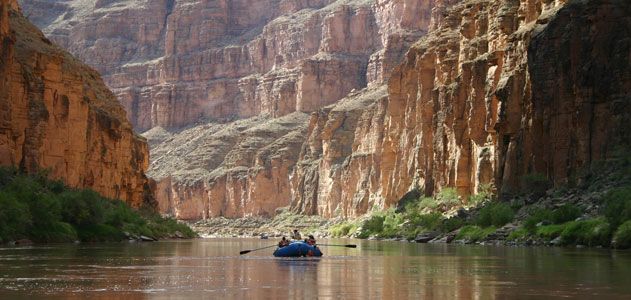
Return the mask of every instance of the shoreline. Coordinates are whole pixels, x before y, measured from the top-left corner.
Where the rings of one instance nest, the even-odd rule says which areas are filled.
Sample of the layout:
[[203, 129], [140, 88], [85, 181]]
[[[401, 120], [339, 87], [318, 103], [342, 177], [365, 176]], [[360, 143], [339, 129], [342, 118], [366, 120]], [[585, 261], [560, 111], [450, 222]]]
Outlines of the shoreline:
[[[517, 228], [516, 225], [510, 224], [497, 230], [502, 231], [506, 234], [497, 234], [497, 232], [480, 241], [474, 241], [462, 239], [455, 239], [461, 228], [448, 233], [443, 233], [435, 235], [431, 240], [425, 235], [421, 235], [414, 239], [409, 239], [402, 237], [375, 237], [361, 238], [354, 236], [343, 236], [335, 237], [328, 231], [331, 227], [340, 223], [328, 221], [326, 225], [313, 232], [307, 231], [299, 230], [302, 235], [312, 234], [318, 239], [329, 239], [334, 238], [373, 241], [427, 244], [489, 246], [516, 247], [572, 248], [605, 249], [611, 250], [628, 251], [630, 249], [618, 249], [614, 247], [592, 246], [577, 244], [562, 244], [558, 241], [545, 241], [541, 239], [530, 239], [518, 241], [508, 240], [508, 233], [504, 230], [507, 228]], [[270, 227], [266, 226], [255, 228], [249, 233], [243, 233], [244, 227], [207, 227], [202, 224], [208, 222], [214, 223], [217, 219], [211, 219], [192, 222], [191, 221], [185, 222], [199, 235], [198, 239], [221, 239], [225, 238], [244, 239], [257, 239], [274, 241], [275, 242], [283, 236], [289, 236], [289, 232], [283, 235], [280, 230], [270, 231]], [[242, 224], [246, 219], [234, 219], [218, 218], [224, 225], [229, 220], [236, 223]], [[221, 232], [216, 234], [203, 233], [211, 230], [215, 232]], [[298, 225], [297, 228], [301, 228], [302, 225]], [[268, 225], [272, 223], [270, 219]]]

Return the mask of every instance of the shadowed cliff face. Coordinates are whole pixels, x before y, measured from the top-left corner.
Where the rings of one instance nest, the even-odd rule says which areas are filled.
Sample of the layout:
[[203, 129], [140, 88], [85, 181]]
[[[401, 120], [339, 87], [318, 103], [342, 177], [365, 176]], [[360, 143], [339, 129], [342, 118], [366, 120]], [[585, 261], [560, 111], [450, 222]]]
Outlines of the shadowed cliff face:
[[[584, 2], [571, 2], [554, 17], [545, 29], [537, 28], [528, 49], [528, 69], [531, 79], [532, 99], [532, 157], [530, 162], [523, 162], [518, 167], [517, 175], [532, 171], [543, 173], [558, 183], [578, 176], [577, 171], [595, 161], [611, 157], [621, 151], [629, 151], [631, 143], [631, 2], [615, 0]], [[512, 179], [509, 174], [499, 173], [506, 183], [506, 188], [511, 187]], [[529, 139], [524, 138], [526, 146]]]
[[54, 45], [34, 26], [21, 15], [15, 1], [2, 0], [0, 11], [0, 38], [2, 45], [0, 53], [0, 165], [18, 166], [28, 172], [36, 172], [41, 169], [50, 169], [50, 177], [62, 179], [70, 186], [91, 188], [105, 196], [126, 201], [134, 206], [139, 206], [152, 199], [144, 172], [148, 166], [148, 149], [144, 139], [135, 135], [125, 116], [125, 111], [101, 80], [97, 73]]

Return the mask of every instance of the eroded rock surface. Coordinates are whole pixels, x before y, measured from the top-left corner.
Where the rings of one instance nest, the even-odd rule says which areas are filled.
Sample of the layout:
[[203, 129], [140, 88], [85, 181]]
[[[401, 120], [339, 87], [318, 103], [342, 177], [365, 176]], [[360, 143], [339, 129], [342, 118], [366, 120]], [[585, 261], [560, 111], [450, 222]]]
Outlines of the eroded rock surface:
[[519, 192], [521, 178], [528, 174], [542, 174], [557, 185], [578, 179], [592, 163], [610, 157], [621, 149], [630, 149], [631, 51], [631, 4], [627, 1], [545, 1], [523, 0], [519, 1], [464, 1], [436, 14], [431, 32], [410, 49], [403, 64], [394, 71], [388, 83], [387, 98], [353, 115], [363, 115], [350, 129], [339, 125], [348, 114], [341, 115], [334, 110], [321, 110], [312, 120], [302, 159], [294, 177], [294, 209], [329, 216], [353, 216], [367, 212], [372, 206], [385, 207], [393, 204], [411, 190], [418, 189], [429, 195], [446, 187], [456, 187], [462, 196], [475, 193], [481, 184], [493, 183], [502, 195]]
[[175, 133], [170, 133], [160, 128], [154, 128], [144, 134], [152, 146], [153, 163], [147, 174], [158, 181], [157, 194], [161, 211], [174, 215], [182, 219], [198, 219], [217, 216], [238, 217], [255, 215], [272, 216], [277, 208], [289, 205], [291, 194], [289, 179], [290, 173], [297, 159], [304, 137], [308, 115], [298, 112], [278, 118], [256, 117], [238, 121], [228, 124], [210, 124], [197, 126]]
[[[354, 90], [383, 85], [410, 45], [427, 31], [434, 7], [445, 1], [425, 0], [284, 0], [160, 1], [23, 0], [24, 10], [54, 40], [98, 70], [125, 107], [134, 126], [152, 139], [152, 164], [149, 175], [158, 181], [158, 199], [163, 210], [180, 218], [191, 219], [222, 215], [236, 217], [254, 214], [273, 214], [276, 208], [289, 205], [292, 200], [290, 177], [298, 159], [308, 124], [309, 113], [336, 102]], [[270, 126], [264, 136], [253, 127], [260, 126], [263, 122]], [[290, 129], [272, 124], [291, 119]], [[289, 148], [265, 148], [272, 144], [285, 145]], [[155, 133], [166, 138], [162, 144], [155, 139]], [[247, 142], [246, 137], [262, 142]], [[193, 138], [201, 144], [189, 143]]]
[[196, 124], [200, 119], [225, 121], [235, 118], [248, 118], [263, 114], [279, 117], [296, 111], [309, 112], [337, 101], [354, 89], [361, 89], [371, 82], [383, 82], [412, 42], [427, 29], [434, 0], [260, 0], [205, 0], [201, 1], [147, 0], [102, 1], [86, 0], [57, 1], [49, 0], [22, 0], [24, 9], [33, 21], [42, 27], [47, 36], [99, 71], [125, 107], [134, 126], [142, 131], [158, 126], [169, 129]]
[[50, 169], [50, 177], [62, 179], [71, 187], [89, 187], [107, 197], [122, 199], [137, 207], [152, 199], [144, 172], [148, 166], [148, 148], [144, 139], [134, 134], [131, 124], [127, 121], [124, 109], [102, 81], [97, 73], [56, 46], [22, 16], [15, 1], [2, 0], [0, 8], [0, 40], [2, 44], [0, 51], [0, 166], [16, 165], [28, 172], [36, 172], [42, 169]]
[[[503, 196], [518, 192], [524, 174], [541, 174], [556, 184], [580, 179], [580, 172], [598, 160], [606, 158], [630, 144], [630, 1], [620, 0], [567, 1], [559, 0], [464, 0], [426, 1], [410, 0], [270, 1], [103, 1], [74, 0], [55, 4], [56, 18], [33, 14], [49, 35], [105, 74], [105, 79], [124, 104], [136, 127], [145, 130], [154, 152], [150, 175], [158, 180], [158, 197], [162, 210], [188, 220], [221, 215], [231, 217], [274, 214], [276, 208], [289, 205], [293, 211], [332, 217], [355, 217], [375, 208], [389, 207], [413, 190], [429, 195], [447, 187], [456, 187], [463, 198], [491, 182]], [[52, 1], [24, 0], [27, 10]]]

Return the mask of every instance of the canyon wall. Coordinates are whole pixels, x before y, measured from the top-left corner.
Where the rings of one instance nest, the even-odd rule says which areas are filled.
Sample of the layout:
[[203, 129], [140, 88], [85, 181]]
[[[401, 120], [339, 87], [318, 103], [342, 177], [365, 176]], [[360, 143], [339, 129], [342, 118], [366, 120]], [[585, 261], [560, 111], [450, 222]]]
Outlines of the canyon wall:
[[39, 25], [49, 37], [98, 70], [124, 106], [135, 128], [145, 132], [152, 146], [152, 163], [148, 175], [157, 181], [157, 195], [162, 211], [187, 220], [222, 215], [232, 217], [251, 215], [273, 215], [276, 208], [289, 205], [292, 198], [290, 177], [297, 160], [308, 123], [308, 113], [337, 102], [353, 90], [382, 85], [412, 43], [427, 31], [433, 7], [442, 2], [431, 0], [288, 0], [158, 1], [22, 0], [22, 4], [30, 19]]
[[[49, 36], [102, 72], [105, 80], [119, 98], [136, 128], [143, 130], [153, 150], [149, 175], [158, 181], [157, 193], [161, 211], [186, 220], [220, 216], [273, 215], [278, 207], [290, 206], [293, 211], [330, 217], [355, 217], [373, 209], [391, 206], [408, 193], [432, 195], [446, 187], [455, 187], [464, 200], [483, 185], [492, 184], [504, 198], [520, 191], [523, 176], [537, 173], [557, 185], [579, 180], [591, 164], [630, 147], [630, 1], [618, 0], [567, 1], [559, 0], [427, 0], [318, 0], [214, 1], [167, 1], [23, 0], [24, 8]], [[37, 7], [53, 7], [51, 14], [38, 12]]]
[[0, 166], [17, 166], [28, 172], [36, 172], [42, 169], [50, 169], [50, 177], [64, 180], [70, 187], [91, 188], [105, 196], [123, 200], [137, 207], [153, 200], [148, 181], [144, 174], [149, 164], [147, 144], [143, 138], [135, 135], [123, 108], [101, 80], [97, 72], [79, 62], [66, 52], [57, 47], [21, 14], [16, 1], [2, 0], [0, 8], [0, 39], [2, 43], [0, 50]]
[[456, 187], [462, 196], [476, 193], [481, 184], [494, 184], [501, 196], [508, 196], [520, 191], [520, 179], [529, 174], [541, 174], [557, 185], [579, 180], [594, 162], [611, 157], [631, 144], [631, 88], [631, 4], [627, 1], [523, 1], [463, 1], [444, 11], [438, 11], [430, 32], [409, 50], [404, 61], [393, 73], [387, 87], [387, 99], [377, 100], [369, 108], [356, 111], [323, 110], [312, 116], [308, 136], [292, 181], [294, 192], [293, 210], [332, 216], [358, 216], [374, 206], [387, 208], [415, 188], [428, 196], [446, 187]]
[[97, 70], [124, 105], [135, 128], [143, 132], [154, 127], [176, 128], [210, 120], [221, 121], [252, 117], [265, 114], [278, 117], [297, 111], [307, 112], [335, 102], [354, 89], [361, 89], [369, 82], [386, 80], [390, 69], [396, 65], [411, 43], [426, 30], [434, 0], [413, 1], [409, 0], [260, 0], [205, 0], [201, 1], [149, 0], [100, 1], [90, 0], [55, 1], [50, 0], [21, 0], [29, 16], [53, 40]]

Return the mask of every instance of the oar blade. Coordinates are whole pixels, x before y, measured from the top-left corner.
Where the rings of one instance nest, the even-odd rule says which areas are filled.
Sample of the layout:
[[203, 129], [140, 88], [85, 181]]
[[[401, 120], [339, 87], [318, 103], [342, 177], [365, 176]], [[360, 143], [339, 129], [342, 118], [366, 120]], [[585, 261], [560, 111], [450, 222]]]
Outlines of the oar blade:
[[317, 244], [320, 246], [338, 247], [357, 248], [357, 245], [353, 244], [345, 244], [347, 245], [339, 244]]
[[273, 248], [271, 247], [275, 247], [278, 245], [273, 245], [269, 246], [256, 249], [248, 250], [246, 250], [240, 251], [240, 255], [246, 254], [250, 252], [266, 249]]

